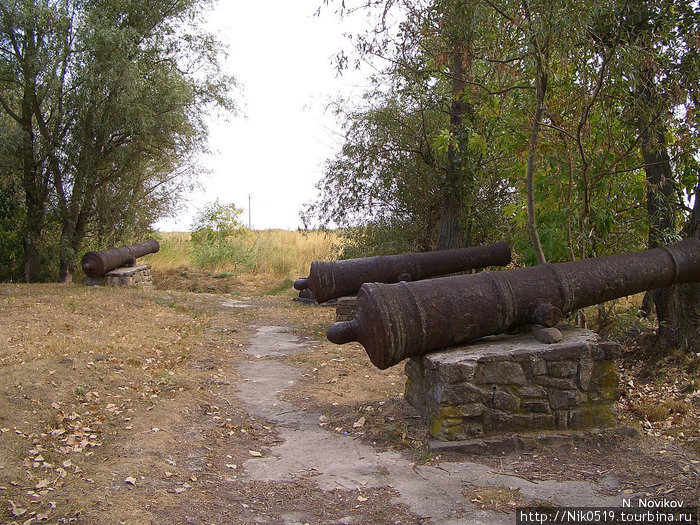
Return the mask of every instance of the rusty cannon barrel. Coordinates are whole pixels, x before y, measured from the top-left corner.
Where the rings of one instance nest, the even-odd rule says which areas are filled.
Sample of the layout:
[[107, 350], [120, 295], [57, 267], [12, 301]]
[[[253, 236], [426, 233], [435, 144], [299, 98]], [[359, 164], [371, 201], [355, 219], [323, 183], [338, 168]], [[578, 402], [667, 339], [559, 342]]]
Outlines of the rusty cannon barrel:
[[405, 358], [420, 355], [432, 350], [456, 345], [489, 335], [499, 334], [513, 327], [532, 323], [553, 326], [561, 320], [562, 313], [648, 290], [679, 283], [700, 281], [700, 239], [690, 238], [673, 245], [639, 252], [509, 270], [439, 278], [434, 280], [392, 284], [367, 283], [362, 286], [357, 296], [357, 310], [353, 320], [334, 323], [327, 331], [329, 341], [340, 344], [356, 341], [363, 345], [373, 364], [382, 370], [397, 364]]
[[151, 253], [155, 253], [159, 251], [159, 244], [157, 240], [152, 239], [139, 244], [126, 246], [99, 251], [91, 251], [84, 254], [81, 261], [81, 265], [85, 274], [90, 277], [97, 278], [114, 269], [127, 264], [135, 264], [135, 259]]
[[397, 283], [401, 281], [413, 281], [490, 266], [505, 266], [511, 262], [511, 250], [505, 242], [498, 242], [492, 245], [421, 253], [412, 253], [335, 261], [313, 261], [308, 278], [300, 278], [293, 284], [297, 290], [310, 289], [315, 299], [320, 303], [343, 296], [355, 295], [363, 284], [371, 282], [386, 283]]

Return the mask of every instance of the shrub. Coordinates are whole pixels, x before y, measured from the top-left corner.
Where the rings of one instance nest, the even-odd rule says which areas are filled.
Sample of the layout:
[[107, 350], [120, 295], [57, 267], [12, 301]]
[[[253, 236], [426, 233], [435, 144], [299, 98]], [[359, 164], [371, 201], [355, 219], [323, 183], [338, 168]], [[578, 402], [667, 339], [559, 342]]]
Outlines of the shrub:
[[232, 237], [234, 237], [246, 231], [245, 227], [239, 218], [243, 211], [232, 204], [220, 204], [217, 198], [215, 201], [204, 206], [204, 208], [197, 213], [192, 224], [191, 243], [196, 246], [203, 245], [209, 245], [223, 242], [225, 243]]

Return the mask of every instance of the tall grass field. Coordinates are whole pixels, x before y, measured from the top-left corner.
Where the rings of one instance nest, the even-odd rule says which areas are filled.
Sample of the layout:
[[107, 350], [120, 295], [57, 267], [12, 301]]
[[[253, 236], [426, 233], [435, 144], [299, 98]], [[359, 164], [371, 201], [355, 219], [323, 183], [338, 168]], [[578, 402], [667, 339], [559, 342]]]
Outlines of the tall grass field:
[[181, 289], [192, 291], [240, 292], [247, 294], [264, 293], [274, 290], [290, 289], [294, 279], [308, 275], [311, 262], [315, 260], [336, 260], [339, 251], [337, 234], [325, 231], [246, 230], [228, 238], [207, 244], [196, 244], [191, 241], [191, 234], [187, 232], [160, 232], [156, 236], [160, 244], [160, 251], [139, 260], [152, 265], [156, 286], [164, 288]]

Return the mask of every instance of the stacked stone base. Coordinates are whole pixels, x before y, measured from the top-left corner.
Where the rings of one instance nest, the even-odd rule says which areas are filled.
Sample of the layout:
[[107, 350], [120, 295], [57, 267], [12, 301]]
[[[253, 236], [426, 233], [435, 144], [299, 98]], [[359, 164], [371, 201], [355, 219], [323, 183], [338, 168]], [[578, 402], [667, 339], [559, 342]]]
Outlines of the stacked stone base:
[[620, 346], [616, 343], [601, 341], [599, 336], [591, 331], [570, 327], [560, 326], [564, 338], [560, 343], [542, 344], [531, 334], [493, 336], [465, 345], [431, 353], [409, 360], [406, 366], [406, 399], [419, 411], [433, 436], [440, 440], [452, 441], [506, 434], [512, 432], [555, 430], [561, 431], [608, 427], [616, 425], [614, 403], [618, 394], [618, 378], [614, 360], [619, 356]]
[[151, 287], [153, 284], [151, 266], [146, 264], [129, 267], [123, 267], [115, 269], [98, 278], [84, 277], [84, 284], [90, 286], [132, 286]]

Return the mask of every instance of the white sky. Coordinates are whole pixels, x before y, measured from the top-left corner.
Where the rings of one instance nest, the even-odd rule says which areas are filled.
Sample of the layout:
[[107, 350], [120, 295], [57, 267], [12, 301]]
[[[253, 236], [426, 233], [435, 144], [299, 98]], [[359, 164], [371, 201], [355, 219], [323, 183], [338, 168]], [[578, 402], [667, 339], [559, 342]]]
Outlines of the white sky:
[[160, 221], [156, 226], [160, 231], [188, 231], [196, 210], [218, 198], [221, 203], [232, 203], [245, 210], [241, 218], [248, 224], [248, 198], [250, 194], [252, 226], [256, 229], [278, 228], [295, 229], [300, 226], [299, 210], [316, 196], [315, 184], [322, 176], [323, 162], [340, 147], [340, 137], [331, 130], [336, 128], [334, 117], [325, 111], [326, 103], [339, 93], [349, 94], [353, 84], [363, 81], [357, 71], [337, 77], [332, 58], [349, 42], [341, 35], [350, 29], [348, 20], [343, 21], [329, 8], [323, 8], [320, 17], [313, 16], [323, 0], [280, 0], [250, 1], [220, 0], [211, 20], [212, 29], [228, 48], [227, 73], [232, 74], [243, 87], [242, 96], [237, 96], [245, 117], [234, 117], [225, 122], [213, 120], [210, 126], [210, 148], [213, 152], [201, 161], [212, 173], [202, 180], [203, 188], [188, 197], [177, 217]]

